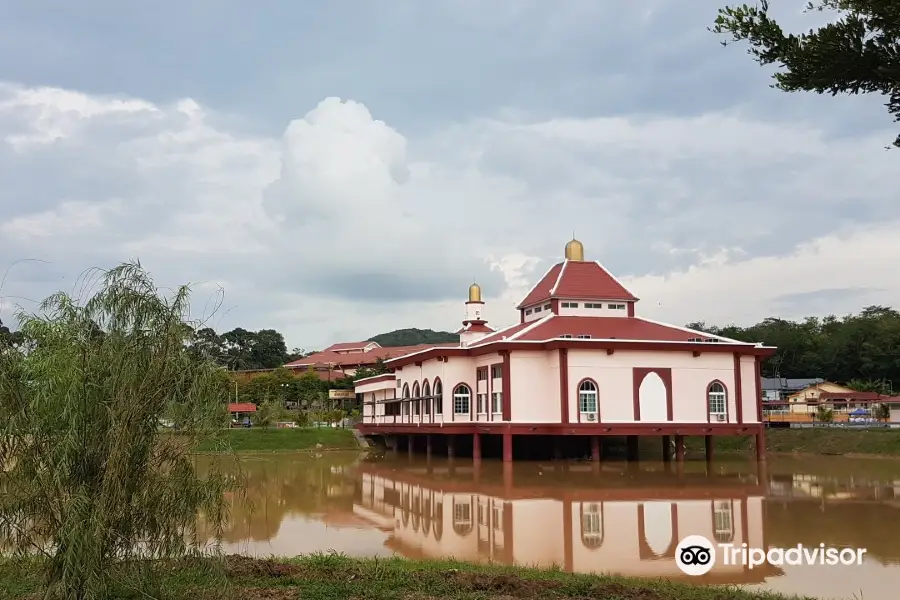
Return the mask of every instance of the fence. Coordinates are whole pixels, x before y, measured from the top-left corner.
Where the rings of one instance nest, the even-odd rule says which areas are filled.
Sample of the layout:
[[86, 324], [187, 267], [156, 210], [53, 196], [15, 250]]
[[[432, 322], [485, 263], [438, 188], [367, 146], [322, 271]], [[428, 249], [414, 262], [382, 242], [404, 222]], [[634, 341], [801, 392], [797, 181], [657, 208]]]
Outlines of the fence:
[[900, 426], [900, 401], [876, 400], [851, 400], [830, 399], [826, 400], [763, 401], [763, 421], [770, 424], [790, 424], [856, 426]]

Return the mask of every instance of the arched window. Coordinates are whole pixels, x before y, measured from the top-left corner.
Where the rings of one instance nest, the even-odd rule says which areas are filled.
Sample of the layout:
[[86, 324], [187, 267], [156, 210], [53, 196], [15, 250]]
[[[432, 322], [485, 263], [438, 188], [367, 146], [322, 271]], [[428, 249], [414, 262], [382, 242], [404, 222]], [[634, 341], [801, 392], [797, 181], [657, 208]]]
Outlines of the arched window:
[[731, 543], [734, 539], [734, 514], [733, 501], [729, 500], [714, 500], [714, 532], [715, 538], [718, 543]]
[[469, 387], [465, 384], [459, 384], [454, 388], [453, 397], [454, 414], [470, 414], [471, 391]]
[[432, 404], [430, 383], [426, 380], [423, 384], [422, 388], [422, 392], [424, 407], [424, 414], [431, 414], [431, 410]]
[[413, 384], [412, 392], [412, 396], [413, 400], [411, 404], [412, 404], [412, 413], [417, 416], [420, 412], [420, 402], [421, 392], [419, 383], [418, 381]]
[[581, 537], [583, 545], [587, 548], [593, 550], [600, 547], [602, 545], [604, 537], [602, 508], [600, 504], [594, 503], [583, 503], [581, 506]]
[[412, 393], [412, 397], [414, 398], [418, 398], [421, 396], [420, 387], [418, 382], [413, 383]]
[[434, 410], [435, 414], [443, 414], [443, 390], [442, 383], [440, 379], [436, 379], [433, 388], [433, 393], [435, 400], [434, 406], [436, 406]]
[[408, 384], [404, 384], [402, 391], [402, 398], [407, 399], [411, 398], [410, 397], [410, 391], [409, 386]]
[[453, 511], [453, 527], [454, 531], [457, 535], [466, 536], [470, 534], [473, 529], [472, 514], [472, 507], [471, 500], [467, 501], [457, 501], [455, 498], [452, 503]]
[[410, 402], [409, 404], [408, 400], [410, 397], [410, 389], [408, 384], [404, 384], [402, 391], [402, 398], [408, 401], [403, 401], [400, 403], [402, 408], [402, 415], [409, 415]]
[[708, 387], [707, 392], [708, 408], [711, 421], [727, 421], [727, 412], [726, 389], [722, 383], [718, 381], [714, 381]]
[[582, 414], [597, 414], [598, 410], [598, 392], [596, 383], [588, 379], [581, 382], [578, 389], [579, 405], [579, 409]]

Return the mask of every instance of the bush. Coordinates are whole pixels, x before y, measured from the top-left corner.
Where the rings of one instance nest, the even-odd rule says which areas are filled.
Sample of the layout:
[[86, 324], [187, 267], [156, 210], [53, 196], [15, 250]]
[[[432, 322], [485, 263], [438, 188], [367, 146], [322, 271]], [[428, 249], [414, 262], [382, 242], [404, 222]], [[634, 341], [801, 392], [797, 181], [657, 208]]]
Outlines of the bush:
[[[177, 288], [169, 299], [160, 296], [150, 277], [136, 264], [126, 264], [105, 273], [100, 291], [81, 305], [63, 292], [50, 297], [40, 307], [41, 315], [18, 313], [24, 343], [17, 349], [0, 351], [0, 492], [0, 533], [19, 553], [39, 551], [43, 555], [48, 598], [90, 600], [108, 598], [114, 578], [118, 584], [130, 577], [146, 584], [143, 558], [176, 558], [195, 550], [198, 511], [215, 532], [221, 531], [226, 480], [218, 469], [209, 469], [202, 478], [195, 472], [191, 451], [221, 432], [229, 388], [216, 365], [187, 352], [189, 293], [186, 287]], [[178, 433], [161, 433], [156, 425], [166, 415], [176, 422]]]

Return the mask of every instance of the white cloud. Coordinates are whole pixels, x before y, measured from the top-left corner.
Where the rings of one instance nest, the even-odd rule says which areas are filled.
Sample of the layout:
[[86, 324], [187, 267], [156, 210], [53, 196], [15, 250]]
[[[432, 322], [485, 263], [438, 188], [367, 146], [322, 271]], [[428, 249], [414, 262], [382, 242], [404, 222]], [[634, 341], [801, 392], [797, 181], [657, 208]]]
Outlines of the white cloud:
[[[488, 318], [496, 327], [515, 320], [512, 307], [552, 262], [561, 259], [563, 246], [574, 229], [589, 254], [629, 282], [642, 300], [638, 313], [670, 321], [746, 322], [772, 315], [797, 316], [820, 310], [850, 311], [872, 302], [893, 303], [900, 293], [892, 262], [900, 247], [892, 234], [900, 223], [890, 177], [897, 158], [881, 149], [890, 132], [835, 140], [811, 123], [774, 124], [734, 111], [684, 118], [656, 116], [535, 120], [476, 120], [457, 123], [409, 139], [358, 102], [328, 98], [286, 126], [280, 139], [238, 132], [224, 116], [189, 99], [164, 106], [138, 99], [91, 96], [68, 90], [0, 85], [0, 174], [0, 268], [22, 257], [49, 260], [55, 272], [70, 278], [87, 268], [139, 257], [163, 285], [200, 281], [201, 304], [214, 291], [213, 283], [228, 283], [218, 327], [274, 327], [286, 333], [289, 344], [310, 348], [406, 326], [452, 329], [460, 322], [466, 287], [476, 277], [486, 290]], [[41, 263], [21, 263], [12, 270], [2, 294], [38, 298], [65, 284], [41, 274]], [[830, 305], [813, 300], [817, 290], [844, 290]]]

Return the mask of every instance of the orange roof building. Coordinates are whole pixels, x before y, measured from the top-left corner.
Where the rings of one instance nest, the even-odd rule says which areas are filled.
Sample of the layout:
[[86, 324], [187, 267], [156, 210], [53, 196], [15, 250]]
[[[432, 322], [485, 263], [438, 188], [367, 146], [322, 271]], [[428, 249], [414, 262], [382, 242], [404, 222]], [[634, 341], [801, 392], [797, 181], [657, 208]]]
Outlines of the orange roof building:
[[452, 445], [459, 436], [470, 436], [473, 456], [480, 456], [481, 436], [502, 436], [503, 460], [513, 459], [513, 436], [532, 435], [578, 437], [568, 448], [585, 444], [585, 451], [597, 459], [600, 451], [599, 436], [675, 435], [677, 447], [684, 435], [755, 435], [760, 442], [763, 434], [760, 362], [774, 353], [775, 349], [639, 317], [636, 309], [639, 299], [599, 262], [585, 260], [583, 244], [574, 239], [566, 245], [564, 260], [550, 268], [517, 306], [519, 323], [496, 331], [487, 325], [481, 289], [476, 283], [470, 286], [459, 343], [400, 349], [388, 358], [380, 348], [353, 347], [355, 362], [366, 356], [383, 356], [393, 373], [356, 381], [356, 391], [365, 403], [360, 431], [372, 435], [407, 436], [451, 436], [443, 440]]

